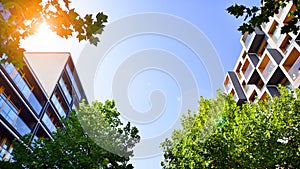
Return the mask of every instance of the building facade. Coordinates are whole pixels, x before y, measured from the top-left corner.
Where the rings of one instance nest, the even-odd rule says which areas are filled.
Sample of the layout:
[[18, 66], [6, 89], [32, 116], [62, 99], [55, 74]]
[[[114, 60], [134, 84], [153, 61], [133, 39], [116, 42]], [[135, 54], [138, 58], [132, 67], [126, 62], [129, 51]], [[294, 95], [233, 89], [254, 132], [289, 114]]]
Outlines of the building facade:
[[279, 96], [278, 85], [288, 86], [294, 88], [299, 88], [300, 84], [300, 59], [299, 55], [300, 47], [300, 34], [296, 35], [292, 33], [285, 34], [281, 34], [280, 29], [286, 22], [292, 19], [288, 14], [288, 13], [296, 8], [291, 2], [284, 9], [280, 10], [278, 14], [271, 18], [269, 22], [261, 26], [261, 28], [255, 28], [255, 31], [251, 34], [245, 33], [240, 39], [243, 48], [235, 66], [233, 71], [227, 72], [224, 82], [224, 89], [227, 94], [232, 94], [239, 105], [245, 102], [253, 102], [255, 98], [262, 99], [266, 98], [268, 95], [272, 97]]
[[25, 53], [24, 61], [26, 65], [22, 69], [16, 68], [12, 63], [5, 63], [0, 66], [0, 160], [11, 160], [13, 148], [12, 141], [30, 133], [32, 134], [31, 140], [38, 138], [52, 138], [52, 132], [56, 131], [61, 125], [60, 120], [68, 115], [72, 109], [77, 109], [80, 101], [86, 98], [73, 63], [70, 53], [50, 53], [37, 52], [33, 53]]

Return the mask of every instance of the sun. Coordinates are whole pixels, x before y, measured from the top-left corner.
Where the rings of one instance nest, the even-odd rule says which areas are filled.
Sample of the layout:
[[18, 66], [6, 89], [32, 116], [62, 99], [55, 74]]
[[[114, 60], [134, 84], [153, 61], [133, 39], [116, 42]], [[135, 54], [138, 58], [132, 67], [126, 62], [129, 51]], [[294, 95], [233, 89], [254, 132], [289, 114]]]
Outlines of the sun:
[[46, 36], [52, 33], [53, 32], [49, 29], [49, 25], [45, 22], [44, 22], [40, 24], [37, 31], [37, 34], [40, 34], [42, 36]]

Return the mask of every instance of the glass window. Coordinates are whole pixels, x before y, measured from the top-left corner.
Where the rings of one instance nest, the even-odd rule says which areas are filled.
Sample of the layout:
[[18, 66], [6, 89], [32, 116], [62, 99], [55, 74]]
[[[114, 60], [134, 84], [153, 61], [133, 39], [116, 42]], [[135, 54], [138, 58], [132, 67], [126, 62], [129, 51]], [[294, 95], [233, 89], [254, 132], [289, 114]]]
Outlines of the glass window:
[[32, 92], [28, 98], [29, 103], [30, 103], [33, 108], [37, 113], [39, 115], [42, 109], [42, 107], [38, 100]]
[[77, 96], [78, 96], [79, 100], [81, 100], [81, 95], [78, 88], [75, 80], [73, 76], [73, 74], [68, 64], [67, 63], [66, 69], [71, 80], [72, 84], [73, 85]]
[[42, 119], [42, 120], [47, 128], [50, 130], [48, 131], [55, 132], [57, 131], [55, 130], [57, 130], [55, 125], [54, 125], [52, 121], [48, 115], [48, 113], [45, 113]]
[[66, 113], [63, 108], [60, 102], [59, 101], [58, 96], [57, 98], [56, 94], [53, 94], [52, 99], [51, 97], [52, 102], [54, 105], [54, 106], [58, 112], [61, 117], [66, 117]]
[[18, 70], [17, 72], [17, 70], [12, 63], [6, 63], [4, 66], [7, 72], [10, 76], [17, 86], [18, 88], [24, 96], [28, 101], [33, 108], [35, 112], [39, 115], [42, 108], [41, 104], [40, 103], [35, 96], [32, 91], [30, 86], [25, 79], [25, 76], [24, 79]]
[[281, 33], [280, 25], [279, 27], [278, 23], [274, 22], [276, 23], [273, 23], [274, 26], [272, 28], [269, 34], [270, 34], [270, 35], [273, 39], [273, 40], [277, 41], [280, 37]]
[[26, 134], [30, 133], [31, 130], [29, 128], [26, 124], [18, 115], [18, 111], [17, 110], [12, 103], [8, 100], [6, 96], [2, 93], [0, 96], [1, 99], [4, 100], [5, 100], [4, 106], [0, 109], [0, 113], [3, 118], [16, 130], [18, 131], [21, 136], [23, 136]]
[[71, 103], [72, 99], [69, 91], [67, 87], [65, 82], [62, 77], [61, 77], [59, 81], [59, 83], [63, 91], [63, 92], [67, 99], [69, 104]]

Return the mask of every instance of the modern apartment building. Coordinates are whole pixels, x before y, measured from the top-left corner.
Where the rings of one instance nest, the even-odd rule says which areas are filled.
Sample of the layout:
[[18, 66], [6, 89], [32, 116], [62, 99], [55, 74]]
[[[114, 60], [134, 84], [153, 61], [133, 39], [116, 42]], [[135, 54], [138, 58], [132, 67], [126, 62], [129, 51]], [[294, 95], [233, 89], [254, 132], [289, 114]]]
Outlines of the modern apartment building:
[[37, 53], [25, 53], [24, 61], [26, 65], [22, 70], [15, 67], [12, 63], [7, 63], [0, 65], [0, 160], [10, 160], [13, 149], [12, 140], [18, 138], [30, 133], [32, 134], [31, 140], [42, 137], [52, 138], [52, 134], [51, 133], [61, 126], [60, 120], [68, 115], [71, 110], [78, 107], [80, 101], [86, 98], [74, 66], [70, 53]]
[[281, 34], [280, 29], [284, 24], [292, 18], [287, 14], [296, 8], [292, 3], [290, 3], [270, 20], [267, 24], [262, 25], [261, 28], [256, 28], [252, 34], [245, 33], [240, 39], [243, 48], [235, 66], [233, 71], [227, 72], [224, 82], [224, 87], [227, 94], [231, 93], [239, 105], [245, 102], [253, 102], [256, 96], [259, 99], [264, 99], [268, 95], [272, 96], [279, 95], [278, 88], [277, 88], [279, 84], [292, 87], [293, 88], [299, 88], [300, 84], [300, 53], [299, 55], [300, 47], [300, 34], [296, 35], [292, 33], [286, 34]]

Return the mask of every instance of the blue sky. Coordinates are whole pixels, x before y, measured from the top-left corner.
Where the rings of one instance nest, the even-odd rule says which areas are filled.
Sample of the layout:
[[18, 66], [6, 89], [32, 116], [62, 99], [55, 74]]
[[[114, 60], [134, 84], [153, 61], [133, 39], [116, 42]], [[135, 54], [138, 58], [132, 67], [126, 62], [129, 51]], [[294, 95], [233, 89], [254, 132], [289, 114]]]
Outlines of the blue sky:
[[[154, 139], [164, 135], [169, 130], [173, 129], [174, 125], [182, 113], [187, 111], [187, 107], [195, 111], [199, 96], [209, 97], [213, 97], [215, 92], [213, 86], [214, 80], [207, 68], [221, 69], [217, 61], [213, 64], [208, 65], [201, 59], [206, 58], [215, 59], [208, 54], [199, 56], [192, 49], [192, 47], [177, 39], [165, 33], [156, 32], [150, 33], [134, 34], [113, 44], [101, 57], [95, 72], [89, 72], [85, 70], [80, 70], [79, 74], [90, 73], [95, 75], [93, 81], [84, 82], [84, 84], [93, 82], [94, 88], [85, 88], [86, 92], [92, 90], [95, 99], [103, 101], [107, 99], [119, 99], [119, 103], [121, 113], [128, 109], [122, 107], [120, 102], [128, 103], [132, 106], [127, 110], [132, 110], [142, 117], [152, 113], [157, 113], [152, 111], [161, 107], [162, 109], [155, 117], [151, 117], [151, 121], [135, 120], [134, 113], [123, 114], [122, 119], [125, 121], [131, 121], [140, 128], [142, 139]], [[195, 28], [206, 37], [205, 43], [198, 43], [200, 47], [207, 42], [213, 47], [220, 61], [223, 72], [232, 70], [241, 51], [242, 47], [239, 41], [241, 34], [237, 30], [238, 26], [241, 22], [228, 14], [225, 9], [235, 3], [240, 3], [248, 5], [258, 4], [261, 1], [248, 1], [244, 0], [240, 1], [229, 0], [221, 1], [198, 0], [184, 1], [177, 0], [169, 1], [160, 1], [146, 0], [142, 1], [134, 0], [124, 0], [120, 1], [112, 0], [107, 1], [99, 0], [88, 0], [84, 1], [76, 1], [72, 2], [72, 6], [80, 13], [95, 13], [102, 11], [109, 16], [108, 24], [115, 23], [133, 15], [140, 15], [146, 13], [152, 13], [171, 16], [183, 22], [189, 27]], [[87, 57], [85, 52], [91, 48], [86, 42], [78, 43], [76, 39], [72, 38], [66, 40], [56, 37], [54, 33], [45, 33], [41, 32], [37, 35], [29, 38], [21, 44], [26, 50], [31, 52], [38, 51], [70, 51], [75, 62], [82, 57]], [[136, 57], [142, 57], [145, 51], [155, 53], [164, 57], [169, 56], [175, 58], [168, 61], [157, 59], [152, 64], [162, 64], [162, 66], [155, 67], [155, 65], [146, 66], [133, 74], [124, 84], [121, 78], [115, 75], [132, 73], [132, 69], [138, 65], [134, 65], [120, 72], [121, 68], [125, 63], [130, 62], [129, 58]], [[153, 169], [160, 168], [161, 155], [153, 152], [153, 155], [140, 157], [133, 160], [135, 167], [139, 169]], [[115, 33], [108, 30], [103, 33], [108, 37], [112, 37], [121, 32], [137, 28], [141, 22], [127, 26], [118, 28]], [[126, 85], [126, 91], [120, 90], [127, 96], [123, 101], [121, 95], [115, 88], [122, 88], [122, 85]], [[172, 27], [171, 22], [167, 21], [157, 26], [159, 28], [169, 27], [172, 32]], [[186, 29], [182, 29], [182, 35], [186, 35], [188, 40], [196, 37], [186, 32]], [[146, 143], [140, 147], [143, 150], [151, 152]], [[105, 38], [99, 45], [96, 51], [108, 42]], [[175, 68], [175, 71], [171, 71], [173, 65], [181, 65], [181, 62], [184, 68]], [[138, 64], [143, 64], [147, 65], [150, 61], [145, 58], [146, 62], [135, 62]], [[192, 84], [184, 84], [188, 87], [183, 87], [183, 82]], [[225, 74], [221, 74], [217, 75], [223, 78]], [[171, 69], [163, 69], [170, 65]], [[147, 22], [146, 17], [142, 24]], [[203, 47], [204, 51], [208, 49]], [[181, 32], [177, 32], [180, 36]], [[124, 101], [128, 98], [128, 102]], [[220, 86], [223, 84], [216, 84]], [[198, 40], [200, 42], [204, 40]]]

